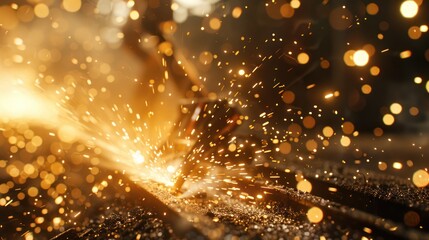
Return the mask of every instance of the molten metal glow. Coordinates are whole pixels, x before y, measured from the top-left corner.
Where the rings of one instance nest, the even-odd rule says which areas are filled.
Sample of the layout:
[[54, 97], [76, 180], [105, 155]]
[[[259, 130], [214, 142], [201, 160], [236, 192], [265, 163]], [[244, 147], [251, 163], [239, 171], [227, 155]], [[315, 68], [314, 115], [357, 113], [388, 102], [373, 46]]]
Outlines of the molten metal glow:
[[132, 156], [135, 163], [137, 164], [141, 164], [145, 162], [145, 158], [144, 157], [141, 153], [140, 150], [136, 150], [138, 151], [132, 152]]
[[31, 89], [27, 88], [23, 85], [17, 84], [12, 84], [8, 82], [11, 80], [0, 80], [0, 89], [2, 89], [2, 94], [0, 94], [0, 114], [2, 119], [12, 120], [15, 119], [26, 119], [34, 121], [45, 122], [51, 123], [56, 121], [57, 117], [57, 112], [54, 104], [47, 99], [41, 94]]

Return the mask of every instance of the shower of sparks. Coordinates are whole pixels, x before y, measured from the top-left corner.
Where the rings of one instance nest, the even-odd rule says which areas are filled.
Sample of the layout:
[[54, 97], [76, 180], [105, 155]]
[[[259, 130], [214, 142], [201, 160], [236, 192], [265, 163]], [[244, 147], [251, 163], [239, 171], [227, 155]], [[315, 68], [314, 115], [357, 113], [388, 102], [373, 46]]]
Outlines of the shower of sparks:
[[[418, 68], [411, 70], [406, 90], [420, 93], [402, 101], [400, 96], [386, 96], [382, 103], [374, 99], [391, 80], [385, 73], [396, 66], [382, 64], [393, 59], [399, 63], [414, 59], [429, 61], [429, 50], [419, 48], [414, 45], [427, 41], [428, 21], [422, 18], [424, 1], [405, 0], [397, 4], [394, 22], [390, 23], [381, 16], [390, 14], [374, 2], [359, 1], [360, 5], [341, 5], [325, 0], [315, 6], [296, 0], [267, 1], [263, 4], [176, 0], [169, 7], [174, 21], [162, 22], [161, 31], [166, 40], [141, 31], [140, 21], [150, 21], [144, 15], [157, 1], [143, 4], [139, 1], [105, 0], [88, 1], [72, 0], [52, 1], [27, 1], [4, 2], [0, 7], [0, 143], [2, 147], [0, 158], [0, 207], [18, 207], [28, 200], [35, 209], [21, 214], [33, 222], [15, 229], [29, 239], [70, 226], [81, 226], [77, 219], [92, 205], [85, 194], [104, 199], [103, 191], [114, 181], [129, 193], [130, 188], [111, 175], [100, 177], [103, 168], [126, 174], [135, 181], [155, 181], [171, 187], [183, 176], [182, 198], [203, 192], [213, 195], [222, 194], [253, 202], [264, 201], [265, 192], [250, 194], [241, 189], [241, 184], [264, 180], [269, 184], [278, 184], [279, 175], [263, 176], [252, 169], [262, 166], [290, 171], [287, 167], [292, 161], [305, 162], [311, 169], [311, 160], [336, 151], [351, 153], [355, 165], [366, 165], [381, 171], [412, 171], [408, 178], [417, 188], [425, 188], [429, 183], [428, 167], [414, 164], [422, 159], [397, 159], [393, 162], [376, 161], [370, 156], [381, 153], [392, 141], [391, 137], [382, 138], [386, 131], [406, 125], [407, 121], [418, 121], [427, 111], [427, 104], [419, 104], [422, 95], [429, 92], [428, 72]], [[365, 118], [375, 118], [376, 127], [371, 125], [369, 140], [382, 139], [383, 144], [372, 149], [358, 143], [362, 134], [359, 114], [374, 105], [378, 113]], [[175, 75], [169, 68], [183, 68], [188, 78], [194, 78], [187, 90], [173, 84]], [[296, 173], [297, 191], [310, 193], [313, 189], [312, 181]], [[324, 221], [324, 213], [319, 207], [308, 208], [307, 217], [312, 224]], [[329, 39], [337, 44], [331, 49], [321, 49], [322, 39], [330, 30], [343, 36]], [[201, 17], [200, 22], [186, 25], [189, 14]], [[408, 29], [392, 35], [391, 29], [402, 23]], [[397, 34], [401, 34], [401, 46], [387, 42]], [[136, 46], [153, 58], [133, 55]], [[370, 21], [378, 23], [368, 33], [362, 30]], [[407, 147], [421, 151], [423, 143], [413, 142]], [[128, 39], [135, 27], [136, 22], [140, 37]], [[231, 133], [230, 125], [247, 135]], [[178, 66], [170, 67], [169, 57], [173, 57]], [[184, 95], [191, 104], [180, 104]], [[190, 120], [175, 123], [177, 116]], [[337, 75], [342, 72], [347, 72], [348, 80]], [[142, 70], [143, 61], [152, 61]], [[250, 25], [248, 17], [257, 14]], [[89, 185], [87, 192], [80, 185]], [[255, 28], [265, 29], [256, 34]], [[11, 213], [10, 218], [22, 217]], [[334, 194], [337, 188], [329, 188]]]

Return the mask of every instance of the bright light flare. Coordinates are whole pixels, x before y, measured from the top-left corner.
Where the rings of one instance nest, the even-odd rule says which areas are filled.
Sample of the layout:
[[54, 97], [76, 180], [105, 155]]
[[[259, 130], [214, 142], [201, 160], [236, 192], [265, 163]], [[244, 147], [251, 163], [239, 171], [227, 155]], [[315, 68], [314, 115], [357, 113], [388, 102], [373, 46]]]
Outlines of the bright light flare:
[[309, 55], [307, 53], [303, 52], [303, 53], [298, 54], [297, 59], [299, 63], [299, 64], [303, 64], [303, 65], [308, 63], [310, 59]]
[[414, 184], [418, 187], [422, 188], [427, 186], [429, 183], [429, 173], [422, 169], [418, 170], [413, 174], [412, 180]]
[[323, 212], [320, 208], [316, 207], [313, 207], [308, 210], [307, 215], [308, 220], [312, 223], [318, 223], [322, 221], [323, 219]]
[[403, 168], [403, 167], [402, 163], [398, 162], [394, 162], [392, 166], [393, 168], [399, 170]]
[[418, 4], [415, 1], [411, 0], [407, 0], [403, 2], [400, 7], [400, 11], [403, 17], [406, 18], [412, 18], [416, 16], [418, 12], [419, 8]]
[[63, 8], [67, 11], [73, 13], [79, 11], [82, 5], [82, 4], [81, 0], [63, 0], [62, 3]]
[[76, 128], [70, 125], [62, 125], [64, 126], [60, 126], [58, 130], [58, 136], [60, 140], [64, 142], [71, 143], [75, 142], [78, 138], [77, 133], [78, 133]]
[[134, 152], [133, 150], [132, 155], [133, 159], [136, 164], [141, 164], [145, 162], [145, 159], [140, 150], [138, 150]]
[[3, 119], [14, 120], [33, 120], [39, 121], [43, 123], [52, 123], [56, 121], [57, 117], [57, 112], [55, 107], [53, 104], [43, 97], [43, 95], [29, 89], [22, 85], [15, 84], [9, 83], [3, 80], [0, 84], [0, 88], [2, 89], [2, 93], [0, 96], [0, 114]]
[[403, 109], [401, 104], [397, 103], [394, 103], [390, 105], [390, 111], [394, 114], [400, 114], [402, 112], [402, 108]]
[[175, 173], [176, 171], [176, 167], [175, 167], [171, 165], [170, 164], [167, 168], [167, 172], [171, 173]]
[[395, 119], [393, 115], [391, 114], [385, 114], [383, 117], [383, 123], [388, 126], [393, 125], [393, 124], [395, 121]]
[[297, 184], [296, 188], [300, 191], [310, 193], [312, 189], [312, 184], [308, 181], [304, 179], [304, 180], [299, 181]]
[[369, 54], [364, 50], [359, 50], [355, 52], [354, 51], [353, 58], [354, 64], [361, 67], [366, 65], [368, 63], [369, 59]]

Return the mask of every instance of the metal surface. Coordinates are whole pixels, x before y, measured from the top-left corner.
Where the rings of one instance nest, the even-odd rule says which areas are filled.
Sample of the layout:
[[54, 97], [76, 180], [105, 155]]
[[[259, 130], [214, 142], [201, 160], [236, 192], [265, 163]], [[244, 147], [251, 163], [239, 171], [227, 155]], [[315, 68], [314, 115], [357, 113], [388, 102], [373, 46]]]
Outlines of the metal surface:
[[[377, 239], [428, 239], [428, 207], [429, 192], [425, 189], [418, 189], [397, 178], [371, 173], [366, 177], [372, 181], [365, 184], [361, 179], [354, 179], [351, 174], [355, 169], [320, 163], [318, 170], [332, 173], [312, 178], [315, 173], [307, 169], [299, 169], [299, 164], [294, 164], [296, 169], [287, 172], [277, 170], [271, 167], [258, 167], [253, 170], [261, 176], [257, 181], [250, 181], [243, 179], [219, 185], [217, 195], [201, 194], [183, 198], [171, 193], [169, 188], [153, 182], [138, 182], [135, 194], [145, 199], [139, 208], [152, 212], [154, 217], [158, 218], [171, 229], [171, 238], [180, 238], [193, 239], [198, 236], [203, 239], [230, 238], [234, 236], [245, 238], [277, 239], [298, 236], [305, 239], [318, 236], [333, 239], [342, 237], [355, 238], [367, 237]], [[78, 233], [71, 229], [54, 239], [71, 239], [66, 237], [73, 233], [81, 239], [101, 238], [105, 233], [114, 232], [118, 238], [134, 239], [143, 228], [133, 225], [146, 221], [148, 217], [134, 213], [122, 214], [130, 210], [123, 209], [118, 205], [122, 216], [113, 214], [122, 225], [114, 226], [107, 224], [87, 228]], [[302, 174], [312, 183], [314, 189], [311, 194], [298, 191], [294, 188], [296, 182], [295, 178], [297, 173]], [[313, 206], [322, 209], [324, 216], [322, 222], [315, 224], [308, 222], [305, 212]], [[420, 218], [419, 224], [414, 226], [404, 224], [403, 219], [408, 212], [417, 213]], [[413, 195], [407, 203], [385, 194], [387, 193], [398, 196]], [[232, 194], [227, 194], [228, 189], [240, 188]], [[128, 221], [133, 221], [132, 226], [124, 223]], [[84, 235], [89, 230], [91, 235]], [[154, 222], [146, 223], [155, 226]]]

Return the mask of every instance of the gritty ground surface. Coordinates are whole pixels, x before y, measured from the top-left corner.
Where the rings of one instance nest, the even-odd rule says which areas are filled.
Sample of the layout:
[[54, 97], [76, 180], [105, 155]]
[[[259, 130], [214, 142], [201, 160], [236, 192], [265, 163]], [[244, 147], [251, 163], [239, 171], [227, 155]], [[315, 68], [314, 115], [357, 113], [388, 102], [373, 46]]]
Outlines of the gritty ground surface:
[[[292, 239], [319, 239], [323, 237], [327, 239], [359, 239], [363, 237], [385, 239], [397, 239], [406, 238], [423, 239], [427, 232], [428, 198], [428, 190], [415, 188], [408, 181], [369, 172], [362, 178], [356, 178], [352, 168], [339, 169], [334, 166], [321, 164], [316, 170], [302, 168], [295, 163], [296, 169], [289, 167], [292, 173], [282, 175], [270, 184], [260, 185], [243, 181], [237, 183], [241, 190], [228, 194], [224, 190], [209, 191], [185, 197], [172, 194], [169, 188], [157, 183], [146, 181], [130, 181], [126, 175], [105, 169], [101, 170], [98, 177], [104, 179], [111, 174], [113, 179], [100, 195], [91, 193], [91, 189], [84, 185], [80, 186], [81, 192], [87, 194], [86, 202], [91, 204], [84, 208], [76, 219], [58, 230], [37, 235], [36, 239], [105, 239]], [[2, 231], [2, 239], [11, 239], [22, 238], [23, 234], [11, 230], [19, 226], [24, 227], [30, 224], [21, 220], [20, 224], [15, 217]], [[313, 190], [311, 194], [296, 191], [295, 172], [299, 172], [307, 177], [313, 184]], [[411, 210], [419, 213], [421, 220], [420, 225], [413, 227], [403, 226], [403, 215]], [[321, 223], [310, 223], [307, 217], [307, 209], [314, 206], [321, 208], [325, 215]], [[373, 209], [384, 205], [396, 207], [391, 211], [396, 214], [383, 217], [384, 212], [377, 212]], [[243, 197], [243, 192], [253, 196], [264, 191], [271, 193], [262, 199]], [[13, 215], [17, 207], [9, 206], [4, 209], [5, 216]], [[333, 186], [337, 189], [337, 193], [328, 192], [327, 188]], [[272, 168], [267, 168], [271, 175], [279, 174]], [[229, 184], [218, 188], [230, 189]], [[368, 180], [366, 184], [361, 185], [363, 179]], [[22, 210], [29, 207], [22, 204]], [[123, 191], [128, 186], [130, 191]], [[397, 229], [391, 233], [389, 229]]]
[[[363, 235], [358, 231], [342, 229], [326, 221], [319, 224], [311, 224], [305, 218], [305, 212], [274, 203], [256, 204], [223, 196], [216, 199], [205, 197], [200, 197], [185, 199], [175, 197], [158, 185], [145, 183], [144, 186], [159, 198], [163, 199], [165, 204], [179, 211], [181, 217], [192, 222], [199, 232], [194, 237], [217, 239], [221, 238], [226, 239], [292, 239], [296, 237], [303, 239], [319, 239], [321, 235], [329, 239], [335, 239], [346, 235], [358, 237]], [[58, 235], [56, 239], [67, 239], [68, 236], [80, 239], [171, 239], [192, 238], [188, 233], [180, 233], [180, 237], [174, 233], [177, 226], [170, 224], [175, 221], [180, 224], [181, 219], [170, 219], [166, 221], [164, 214], [149, 211], [150, 206], [143, 205], [126, 210], [118, 206], [109, 208], [103, 216], [79, 232], [70, 231], [62, 236]]]

